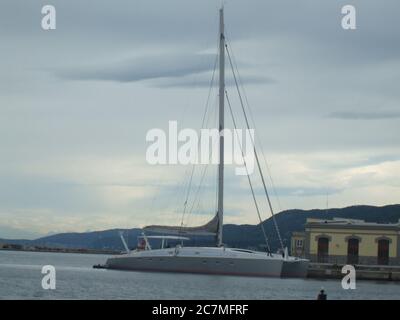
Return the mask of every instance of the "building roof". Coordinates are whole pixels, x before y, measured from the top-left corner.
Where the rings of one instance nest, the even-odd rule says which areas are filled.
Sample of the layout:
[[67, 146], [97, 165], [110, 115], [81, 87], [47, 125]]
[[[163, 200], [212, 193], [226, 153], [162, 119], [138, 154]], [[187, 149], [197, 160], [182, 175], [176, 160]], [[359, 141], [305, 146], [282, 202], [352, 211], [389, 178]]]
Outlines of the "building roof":
[[292, 234], [292, 236], [304, 236], [305, 234], [305, 232], [303, 231], [293, 231]]
[[331, 220], [325, 219], [326, 220], [320, 219], [315, 219], [311, 218], [307, 219], [306, 223], [306, 227], [330, 228], [345, 228], [366, 229], [373, 229], [375, 230], [379, 229], [392, 230], [400, 230], [400, 221], [397, 223], [385, 223], [367, 222], [363, 220], [355, 219], [339, 218], [335, 217]]

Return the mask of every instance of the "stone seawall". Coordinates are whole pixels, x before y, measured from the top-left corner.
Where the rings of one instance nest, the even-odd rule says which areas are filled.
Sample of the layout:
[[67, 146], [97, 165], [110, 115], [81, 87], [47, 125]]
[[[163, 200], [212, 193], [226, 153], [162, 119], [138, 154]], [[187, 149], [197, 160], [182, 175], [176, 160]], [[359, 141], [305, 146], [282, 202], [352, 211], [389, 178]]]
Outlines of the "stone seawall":
[[[382, 266], [360, 265], [355, 265], [356, 273], [356, 280], [372, 280], [395, 281], [400, 281], [400, 266]], [[340, 271], [342, 271], [343, 264], [315, 263], [310, 263], [307, 277], [310, 278], [335, 279], [341, 279], [346, 275]]]

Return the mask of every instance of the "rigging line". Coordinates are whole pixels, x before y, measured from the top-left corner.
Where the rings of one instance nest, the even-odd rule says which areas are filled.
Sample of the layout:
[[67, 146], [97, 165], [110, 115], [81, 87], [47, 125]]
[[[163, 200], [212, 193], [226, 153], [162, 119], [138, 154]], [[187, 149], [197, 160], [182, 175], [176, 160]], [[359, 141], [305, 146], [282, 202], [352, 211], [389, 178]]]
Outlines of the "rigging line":
[[[219, 190], [218, 186], [219, 180], [218, 172], [219, 170], [218, 166], [215, 166], [214, 168], [215, 176], [214, 174], [215, 180], [215, 195], [214, 212], [216, 212], [217, 214], [218, 208], [218, 204]], [[217, 116], [217, 112], [215, 112], [215, 115], [214, 122], [216, 129], [219, 125], [219, 116]], [[219, 97], [217, 96], [216, 96], [217, 100], [216, 98], [217, 101]], [[216, 102], [215, 102], [216, 104], [218, 103]]]
[[[247, 107], [248, 110], [250, 115], [250, 118], [254, 127], [258, 132], [254, 118], [248, 99], [245, 88], [238, 69], [234, 53], [231, 46], [229, 42], [227, 40], [227, 43], [231, 49], [233, 63], [235, 67], [237, 74], [240, 86], [242, 90]], [[275, 196], [277, 200], [277, 201], [280, 211], [283, 211], [283, 208], [280, 199], [276, 190], [275, 184], [272, 175], [268, 162], [265, 156], [265, 154], [263, 150], [263, 146], [260, 138], [257, 135], [256, 140], [259, 145], [261, 150], [261, 154], [263, 158], [272, 187]]]
[[[215, 194], [213, 212], [217, 213], [218, 209], [218, 184], [219, 180], [218, 171], [218, 166], [214, 166], [214, 174], [213, 176], [215, 177], [214, 192]], [[219, 120], [217, 116], [217, 112], [215, 112], [215, 116], [214, 121], [215, 127], [217, 128], [219, 124]], [[218, 97], [219, 96], [215, 97], [218, 98]]]
[[218, 59], [218, 55], [216, 55], [215, 58], [213, 70], [212, 77], [210, 83], [210, 85], [206, 102], [206, 110], [204, 114], [203, 113], [202, 126], [204, 125], [205, 118], [208, 108], [211, 95], [212, 90], [215, 77], [216, 65], [217, 67]]
[[[188, 214], [187, 223], [188, 224], [190, 219], [189, 219], [192, 215], [192, 214], [196, 201], [200, 202], [200, 193], [205, 175], [206, 172], [204, 170], [201, 178], [201, 180], [198, 185], [194, 199], [192, 205]], [[207, 127], [209, 123], [212, 115], [214, 115], [215, 118], [214, 121], [215, 122], [217, 118], [216, 108], [213, 108], [211, 113], [210, 111], [207, 121]], [[207, 170], [209, 165], [211, 162], [212, 153], [210, 153], [207, 165], [204, 169], [205, 170]], [[218, 100], [218, 96], [214, 97], [216, 98], [214, 102], [214, 106], [216, 105]]]
[[[280, 233], [275, 217], [268, 191], [266, 185], [262, 170], [258, 156], [253, 138], [251, 138], [253, 145], [255, 157], [260, 174], [263, 186], [271, 213], [274, 224], [278, 237], [282, 250], [284, 250], [283, 242]], [[244, 106], [242, 96], [240, 92], [233, 66], [228, 47], [226, 44], [226, 49], [231, 68], [235, 83], [239, 98], [241, 106], [245, 118], [246, 126], [247, 124], [247, 129], [250, 130], [249, 122], [248, 119]]]
[[188, 218], [189, 220], [189, 215], [191, 215], [197, 202], [198, 207], [200, 203], [200, 193], [202, 189], [205, 176], [206, 176], [206, 173], [210, 165], [210, 162], [212, 154], [210, 153], [209, 157], [209, 161], [204, 167], [199, 184], [196, 190], [195, 196], [194, 196], [192, 204], [188, 213]]
[[[157, 188], [153, 196], [151, 205], [149, 213], [150, 212], [152, 212], [155, 206], [156, 201], [159, 197], [161, 192], [165, 187], [167, 187], [169, 191], [169, 188], [171, 185], [170, 179], [166, 182], [160, 182], [157, 184]], [[178, 200], [178, 199], [177, 195], [180, 193], [176, 191], [177, 192], [174, 192], [173, 196], [169, 197], [163, 207], [164, 208], [168, 208], [168, 211], [171, 206], [175, 206], [175, 204]], [[186, 187], [186, 179], [183, 179], [179, 181], [176, 189], [179, 190], [183, 189], [183, 191]], [[189, 170], [185, 170], [184, 175], [185, 176], [187, 176]], [[165, 176], [165, 170], [161, 175], [161, 176]], [[178, 212], [177, 208], [176, 210], [175, 208], [174, 212]]]
[[[207, 100], [206, 101], [205, 110], [203, 114], [201, 125], [200, 129], [201, 128], [205, 125], [204, 124], [208, 110], [211, 93], [214, 81], [216, 68], [218, 59], [218, 55], [216, 55], [214, 63], [213, 71], [208, 92]], [[186, 214], [187, 205], [190, 194], [191, 187], [195, 170], [195, 164], [193, 164], [190, 176], [185, 199], [183, 211], [181, 219], [181, 226], [182, 228], [184, 224], [185, 212]], [[199, 141], [197, 146], [198, 150], [200, 146]]]
[[[203, 182], [205, 175], [207, 169], [211, 161], [212, 153], [210, 153], [207, 165], [204, 167], [203, 172], [201, 176], [201, 181], [200, 181], [196, 191], [194, 199], [191, 207], [188, 213], [187, 224], [189, 223], [189, 218], [191, 217], [196, 201], [200, 201], [199, 195], [200, 195], [201, 188], [203, 184]], [[212, 114], [215, 116], [215, 120], [217, 113], [215, 112], [210, 112], [207, 121], [207, 126], [209, 122]], [[216, 101], [214, 102], [216, 105], [217, 99], [218, 98], [216, 95]], [[215, 111], [215, 107], [211, 110]]]
[[200, 182], [196, 191], [196, 193], [193, 202], [189, 211], [189, 214], [193, 212], [192, 211], [194, 207], [198, 197], [200, 190], [202, 186], [205, 175], [205, 174], [207, 171], [209, 164], [208, 164], [204, 167]]
[[[173, 197], [174, 201], [172, 202], [179, 202], [180, 195], [180, 191], [184, 192], [188, 187], [189, 183], [189, 179], [188, 178], [190, 175], [191, 168], [190, 167], [186, 167], [183, 174], [183, 180], [182, 178], [179, 184], [179, 188], [174, 192]], [[179, 208], [177, 206], [175, 210], [176, 213], [180, 212]]]
[[[187, 169], [185, 172], [183, 182], [182, 184], [185, 191], [187, 187], [189, 191], [194, 172], [194, 168], [190, 168], [193, 170], [190, 174], [189, 182], [188, 183], [186, 182], [187, 176], [189, 171]], [[204, 121], [204, 119], [208, 109], [208, 102], [209, 98], [215, 70], [216, 66], [216, 61], [214, 63], [213, 74], [208, 95], [207, 101], [205, 106], [205, 110], [203, 115], [202, 124]], [[187, 104], [184, 110], [181, 122], [183, 122], [184, 119], [188, 108], [188, 106]], [[197, 87], [196, 81], [193, 81], [193, 84]], [[185, 201], [186, 204], [187, 200], [187, 198]], [[178, 207], [176, 211], [178, 212]], [[185, 209], [184, 207], [184, 209], [183, 212]]]
[[238, 131], [237, 133], [237, 128], [236, 123], [231, 105], [228, 95], [227, 91], [225, 89], [225, 94], [229, 108], [233, 123], [234, 127], [238, 140], [239, 145], [244, 163], [246, 169], [246, 173], [250, 187], [253, 199], [256, 209], [260, 223], [261, 228], [263, 233], [266, 244], [267, 250], [268, 253], [271, 254], [271, 252], [269, 244], [267, 235], [264, 227], [259, 208], [255, 195], [253, 187], [245, 158], [243, 150], [243, 147], [240, 141]]

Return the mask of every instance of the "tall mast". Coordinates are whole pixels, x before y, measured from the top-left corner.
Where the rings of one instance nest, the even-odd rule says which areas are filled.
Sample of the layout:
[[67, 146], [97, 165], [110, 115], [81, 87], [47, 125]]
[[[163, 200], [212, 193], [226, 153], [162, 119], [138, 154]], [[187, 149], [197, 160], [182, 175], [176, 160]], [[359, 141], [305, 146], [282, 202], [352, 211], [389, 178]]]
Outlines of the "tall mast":
[[224, 107], [225, 85], [225, 44], [224, 29], [224, 25], [223, 6], [220, 10], [220, 21], [219, 32], [220, 36], [219, 47], [219, 131], [220, 135], [219, 140], [219, 156], [218, 179], [218, 224], [217, 245], [220, 246], [223, 244], [222, 238], [223, 226], [223, 193], [224, 171], [224, 139], [223, 135], [224, 125]]

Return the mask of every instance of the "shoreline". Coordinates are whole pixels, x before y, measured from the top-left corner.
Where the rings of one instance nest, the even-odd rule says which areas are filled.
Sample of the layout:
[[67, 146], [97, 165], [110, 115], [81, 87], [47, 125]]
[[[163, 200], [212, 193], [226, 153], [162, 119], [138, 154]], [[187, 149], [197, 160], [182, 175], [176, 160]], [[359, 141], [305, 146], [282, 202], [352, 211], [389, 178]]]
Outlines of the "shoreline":
[[108, 250], [87, 249], [83, 249], [63, 248], [64, 249], [58, 248], [54, 248], [32, 249], [24, 249], [4, 248], [0, 248], [0, 251], [5, 251], [26, 252], [33, 252], [33, 253], [37, 252], [58, 253], [68, 253], [89, 254], [100, 254], [115, 255], [120, 254], [120, 251]]
[[[400, 282], [400, 266], [385, 266], [363, 265], [356, 265], [355, 267], [357, 280], [381, 281], [390, 282]], [[313, 263], [311, 262], [308, 269], [308, 273], [306, 279], [319, 279], [323, 280], [336, 279], [342, 279], [346, 274], [342, 273], [342, 268], [344, 265], [321, 263]], [[84, 249], [60, 248], [21, 249], [7, 248], [0, 248], [0, 251], [30, 252], [35, 253], [35, 252], [58, 253], [68, 253], [87, 254], [116, 255], [121, 253], [119, 251], [109, 250]]]

